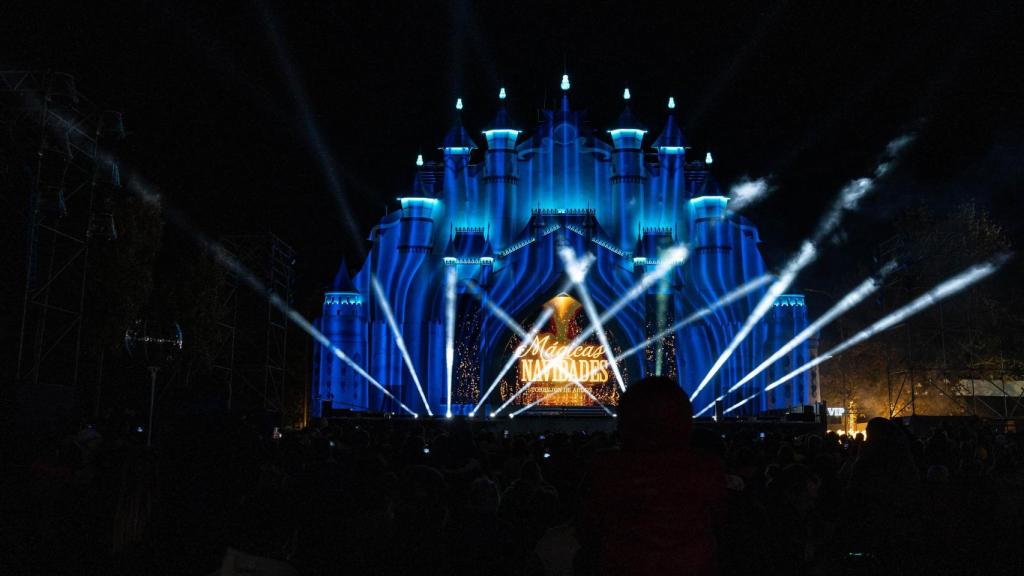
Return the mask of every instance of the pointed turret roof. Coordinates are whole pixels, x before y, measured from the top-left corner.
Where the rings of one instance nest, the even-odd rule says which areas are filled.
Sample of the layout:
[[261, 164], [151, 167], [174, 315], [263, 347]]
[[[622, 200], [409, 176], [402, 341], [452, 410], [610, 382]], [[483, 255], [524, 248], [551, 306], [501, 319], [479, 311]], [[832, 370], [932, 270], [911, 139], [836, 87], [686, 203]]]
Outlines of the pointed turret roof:
[[504, 100], [502, 100], [497, 114], [495, 118], [486, 128], [486, 130], [519, 130], [513, 123], [508, 113]]
[[461, 118], [457, 118], [456, 121], [445, 137], [442, 144], [442, 148], [466, 148], [473, 149], [478, 148], [469, 134], [462, 125]]
[[653, 145], [655, 148], [666, 147], [690, 147], [681, 129], [675, 119], [674, 114], [669, 113], [666, 122], [665, 126], [656, 140]]
[[629, 105], [627, 104], [616, 122], [612, 125], [611, 130], [620, 129], [627, 129], [646, 130], [646, 126], [639, 121], [634, 115]]
[[456, 108], [456, 115], [454, 123], [447, 133], [442, 143], [442, 149], [449, 148], [460, 148], [475, 149], [477, 146], [463, 126], [461, 117], [462, 103], [461, 98], [458, 98]]
[[335, 276], [331, 285], [331, 292], [354, 293], [359, 294], [349, 274], [346, 261], [342, 259], [339, 269]]

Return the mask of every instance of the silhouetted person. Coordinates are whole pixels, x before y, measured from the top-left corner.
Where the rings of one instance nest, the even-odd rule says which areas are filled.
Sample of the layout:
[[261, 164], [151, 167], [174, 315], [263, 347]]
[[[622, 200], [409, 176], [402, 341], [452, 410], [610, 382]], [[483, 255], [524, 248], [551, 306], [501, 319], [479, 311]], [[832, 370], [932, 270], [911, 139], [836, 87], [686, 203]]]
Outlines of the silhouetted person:
[[900, 549], [904, 547], [916, 506], [914, 493], [919, 479], [919, 474], [912, 457], [906, 435], [897, 424], [879, 416], [870, 420], [867, 427], [867, 438], [855, 464], [845, 496], [842, 525], [848, 529], [847, 553], [872, 555], [887, 566], [892, 567], [898, 562]]
[[618, 415], [621, 449], [596, 456], [585, 489], [580, 551], [577, 555], [577, 567], [583, 573], [614, 575], [679, 574], [698, 575], [717, 573], [714, 535], [725, 493], [724, 475], [719, 464], [709, 457], [699, 455], [689, 448], [692, 425], [692, 407], [686, 395], [673, 380], [663, 377], [651, 377], [632, 384], [621, 397]]

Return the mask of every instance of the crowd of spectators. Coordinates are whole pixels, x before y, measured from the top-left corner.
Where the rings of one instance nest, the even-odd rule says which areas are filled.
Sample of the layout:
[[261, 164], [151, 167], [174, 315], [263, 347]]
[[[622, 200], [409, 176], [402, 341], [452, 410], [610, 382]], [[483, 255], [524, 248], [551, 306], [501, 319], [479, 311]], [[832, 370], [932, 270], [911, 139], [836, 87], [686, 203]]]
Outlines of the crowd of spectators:
[[1020, 574], [1024, 563], [1024, 448], [1019, 436], [975, 419], [942, 425], [917, 438], [893, 420], [871, 419], [866, 438], [823, 434], [786, 435], [752, 429], [724, 435], [715, 426], [692, 426], [688, 403], [672, 382], [642, 381], [623, 396], [617, 432], [509, 433], [500, 423], [374, 418], [314, 420], [304, 429], [278, 433], [244, 419], [199, 417], [168, 423], [151, 450], [129, 424], [89, 426], [20, 462], [4, 463], [0, 570], [5, 574], [356, 574], [360, 575], [785, 574]]

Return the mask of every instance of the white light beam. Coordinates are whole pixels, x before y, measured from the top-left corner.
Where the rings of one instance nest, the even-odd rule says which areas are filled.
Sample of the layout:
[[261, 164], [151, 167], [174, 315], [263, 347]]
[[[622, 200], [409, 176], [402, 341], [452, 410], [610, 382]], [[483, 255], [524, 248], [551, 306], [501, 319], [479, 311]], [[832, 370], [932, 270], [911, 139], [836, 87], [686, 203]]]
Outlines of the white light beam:
[[888, 329], [944, 299], [957, 293], [996, 272], [1009, 258], [1009, 254], [1000, 254], [988, 261], [971, 267], [963, 272], [943, 282], [904, 306], [889, 314], [834, 348], [785, 375], [758, 392], [728, 408], [724, 412], [730, 412], [763, 393], [773, 389], [814, 367]]
[[[655, 269], [643, 276], [638, 284], [633, 286], [619, 301], [614, 304], [600, 316], [601, 323], [606, 322], [631, 302], [644, 294], [649, 287], [662, 278], [687, 258], [688, 252], [685, 245], [678, 245], [665, 251], [664, 257], [660, 259]], [[567, 346], [565, 350], [555, 357], [555, 361], [560, 362], [570, 350], [581, 344], [587, 338], [595, 332], [597, 326], [593, 323], [584, 330]], [[530, 388], [537, 380], [531, 380], [525, 384], [523, 388]], [[577, 269], [573, 268], [570, 272], [570, 276]], [[592, 370], [587, 376], [596, 372]]]
[[553, 308], [547, 307], [542, 310], [537, 320], [522, 340], [485, 393], [470, 413], [470, 415], [474, 415], [480, 408], [484, 404], [486, 400], [540, 331], [545, 326], [554, 312]]
[[852, 180], [843, 187], [837, 199], [819, 222], [813, 236], [803, 244], [799, 253], [788, 262], [776, 281], [757, 305], [736, 335], [716, 361], [691, 396], [693, 400], [705, 388], [752, 330], [754, 326], [771, 308], [775, 299], [786, 291], [800, 271], [816, 259], [819, 245], [837, 228], [846, 212], [855, 210], [860, 200], [873, 190], [878, 180], [889, 172], [896, 155], [901, 150], [911, 141], [912, 137], [905, 135], [891, 141], [887, 146], [882, 160], [875, 169], [873, 176]]
[[375, 294], [377, 302], [381, 309], [392, 332], [397, 346], [422, 400], [428, 415], [433, 416], [431, 409], [427, 400], [423, 389], [402, 335], [387, 299], [386, 295], [376, 276], [371, 275], [371, 284]]
[[877, 275], [864, 281], [845, 296], [819, 318], [804, 329], [753, 370], [738, 381], [724, 393], [693, 416], [698, 417], [713, 407], [716, 402], [725, 398], [727, 394], [734, 392], [798, 346], [840, 316], [857, 305], [876, 291], [882, 285], [883, 279], [896, 269], [896, 262], [888, 262]]
[[[580, 274], [581, 263], [576, 257], [574, 250], [569, 246], [563, 246], [558, 251], [581, 299], [584, 309], [603, 349], [611, 369], [621, 391], [625, 391], [625, 386], [617, 364], [614, 360], [613, 352], [604, 329], [603, 324], [584, 282], [584, 274]], [[558, 356], [564, 357], [564, 353]]]
[[452, 378], [454, 355], [454, 335], [456, 315], [457, 277], [458, 279], [456, 267], [448, 265], [446, 271], [445, 298], [445, 339], [446, 393], [446, 417], [451, 417]]
[[717, 309], [730, 304], [763, 286], [772, 280], [772, 275], [765, 274], [738, 287], [710, 305], [696, 312], [654, 335], [617, 356], [615, 360], [619, 361], [640, 352], [652, 344], [662, 339], [684, 327], [708, 315]]

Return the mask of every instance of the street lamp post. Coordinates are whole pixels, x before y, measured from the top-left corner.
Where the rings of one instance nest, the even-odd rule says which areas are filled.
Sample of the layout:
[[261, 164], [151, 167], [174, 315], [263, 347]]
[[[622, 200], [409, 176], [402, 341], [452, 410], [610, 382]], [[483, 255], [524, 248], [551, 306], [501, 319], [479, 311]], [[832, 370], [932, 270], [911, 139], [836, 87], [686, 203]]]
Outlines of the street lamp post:
[[125, 347], [131, 357], [140, 360], [147, 366], [150, 376], [150, 389], [146, 444], [149, 448], [152, 444], [152, 437], [155, 402], [155, 391], [158, 374], [161, 368], [171, 364], [183, 348], [183, 336], [180, 326], [176, 323], [162, 324], [139, 319], [127, 329], [124, 337]]

